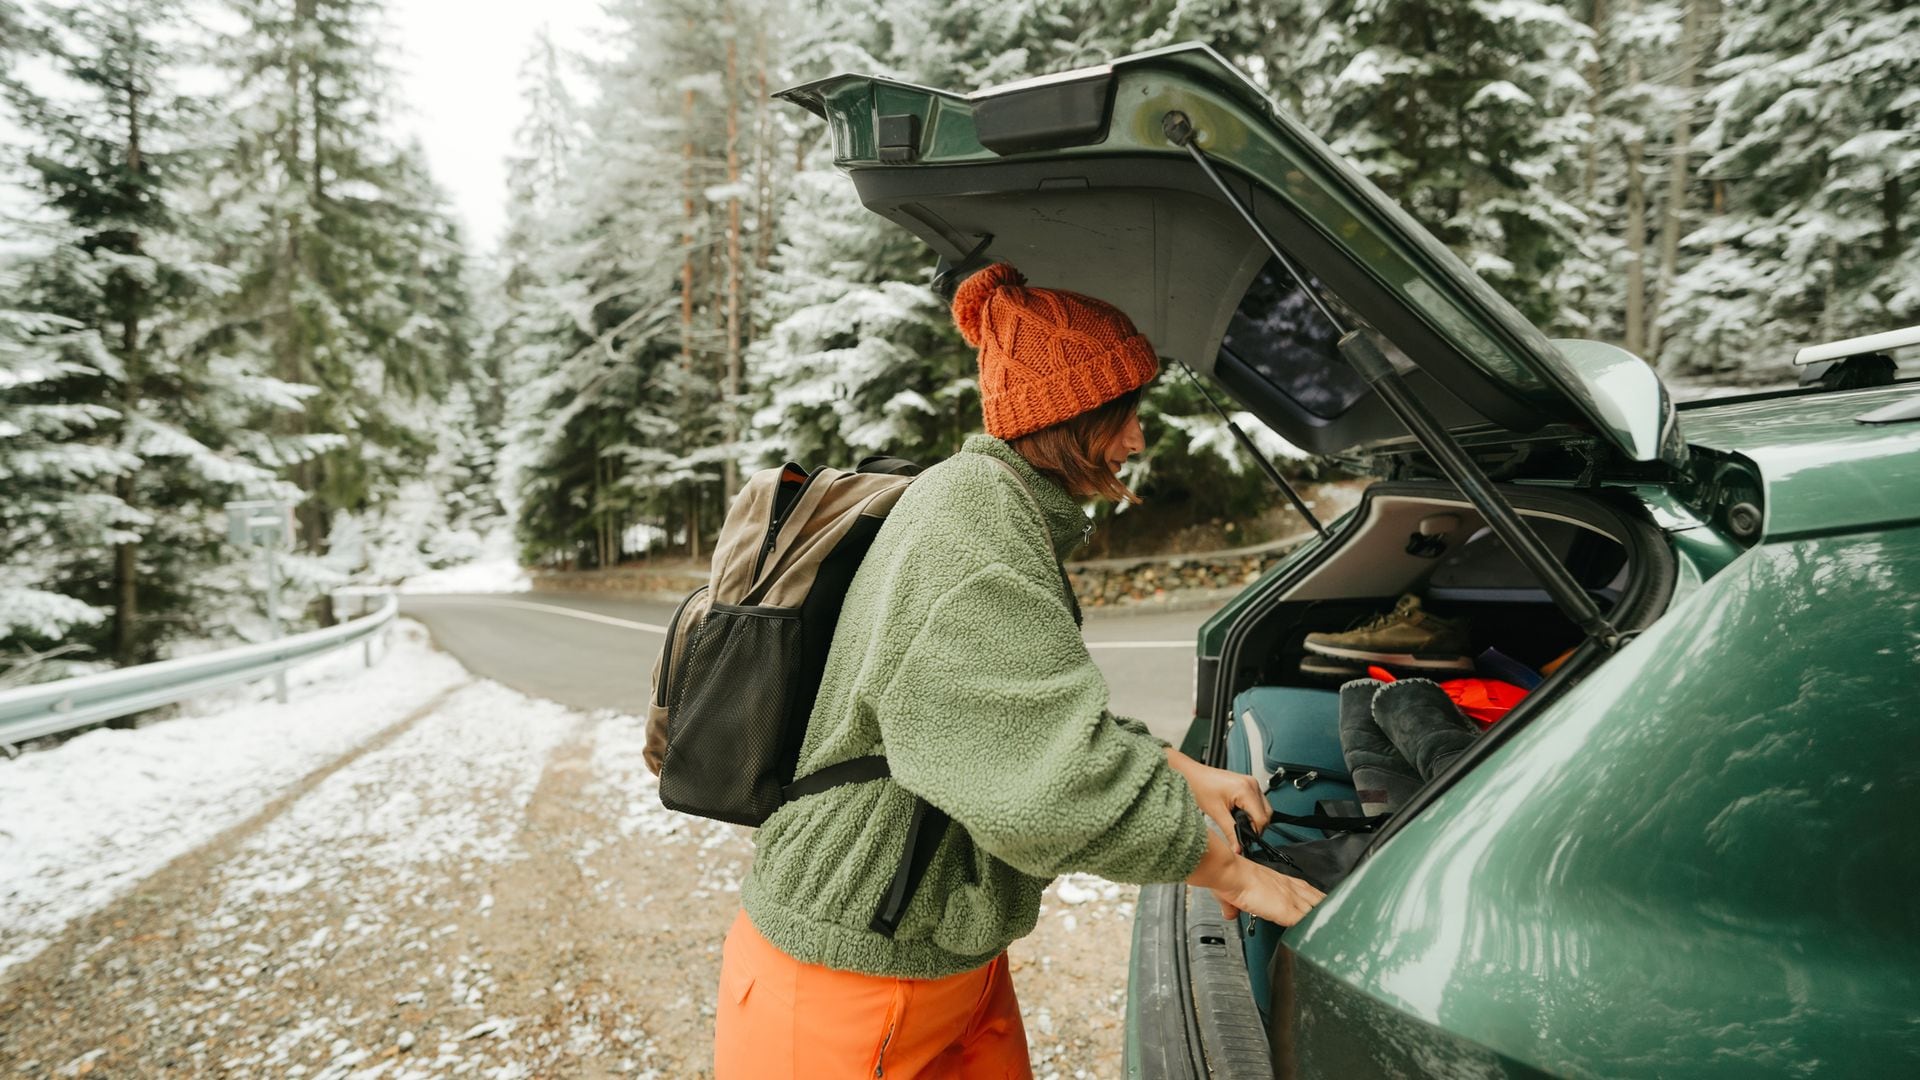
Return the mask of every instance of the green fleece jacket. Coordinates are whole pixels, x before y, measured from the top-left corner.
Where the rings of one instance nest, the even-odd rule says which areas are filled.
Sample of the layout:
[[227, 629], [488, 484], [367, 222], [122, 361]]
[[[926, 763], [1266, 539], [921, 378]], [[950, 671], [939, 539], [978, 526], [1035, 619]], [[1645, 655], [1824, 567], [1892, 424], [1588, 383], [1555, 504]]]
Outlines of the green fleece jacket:
[[[1035, 927], [1043, 888], [1064, 871], [1081, 871], [1132, 884], [1183, 880], [1199, 864], [1208, 829], [1191, 790], [1142, 723], [1109, 712], [1107, 683], [1089, 655], [1064, 586], [1059, 560], [1086, 540], [1091, 523], [1070, 494], [1001, 439], [976, 433], [954, 454], [916, 477], [884, 522], [850, 584], [802, 748], [797, 776], [861, 755], [883, 753], [892, 778], [841, 786], [787, 803], [757, 829], [755, 861], [741, 889], [747, 915], [766, 938], [799, 960], [873, 974], [933, 978], [976, 968]], [[916, 792], [953, 819], [891, 940], [867, 928], [900, 857]], [[1030, 495], [988, 454], [1013, 466]]]

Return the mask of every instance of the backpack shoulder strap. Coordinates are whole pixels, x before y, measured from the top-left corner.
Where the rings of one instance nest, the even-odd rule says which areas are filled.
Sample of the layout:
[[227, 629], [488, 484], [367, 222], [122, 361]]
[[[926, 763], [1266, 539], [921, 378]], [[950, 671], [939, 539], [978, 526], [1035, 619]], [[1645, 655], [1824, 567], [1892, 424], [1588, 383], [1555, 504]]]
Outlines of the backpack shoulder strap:
[[874, 454], [862, 458], [857, 464], [854, 471], [862, 473], [878, 473], [900, 475], [916, 475], [922, 471], [921, 467], [911, 460], [892, 455]]
[[886, 758], [879, 755], [869, 755], [836, 763], [822, 768], [785, 786], [783, 790], [784, 801], [791, 801], [847, 784], [865, 782], [891, 776]]

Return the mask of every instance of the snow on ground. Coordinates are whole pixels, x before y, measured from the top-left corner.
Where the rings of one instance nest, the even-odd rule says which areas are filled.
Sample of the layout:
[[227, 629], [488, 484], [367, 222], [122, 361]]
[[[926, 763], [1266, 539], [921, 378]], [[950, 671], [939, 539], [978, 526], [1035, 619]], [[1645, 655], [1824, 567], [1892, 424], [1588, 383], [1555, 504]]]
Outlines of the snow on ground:
[[398, 591], [406, 594], [482, 593], [519, 592], [531, 590], [530, 578], [514, 557], [502, 556], [416, 575], [405, 580], [398, 587]]
[[[350, 860], [409, 886], [423, 880], [421, 869], [503, 862], [523, 821], [522, 812], [553, 748], [581, 718], [560, 704], [527, 697], [492, 682], [477, 682], [456, 692], [416, 727], [340, 769], [253, 835], [224, 871], [228, 881], [223, 903], [237, 913], [272, 908], [274, 898], [312, 887], [327, 891], [339, 888], [344, 865]], [[311, 860], [315, 850], [331, 853], [324, 865]]]
[[455, 1027], [421, 1032], [433, 1057], [399, 1075], [425, 1077], [469, 1070], [508, 1048], [500, 1045], [527, 1018], [493, 1013], [494, 964], [479, 951], [461, 951], [452, 963], [409, 963], [417, 952], [453, 935], [462, 912], [487, 920], [495, 904], [491, 891], [472, 900], [452, 883], [477, 891], [498, 866], [527, 857], [515, 840], [525, 823], [527, 806], [555, 748], [574, 733], [584, 715], [483, 680], [464, 687], [399, 737], [344, 765], [250, 837], [218, 873], [217, 906], [197, 927], [196, 950], [210, 958], [202, 973], [232, 993], [264, 992], [305, 1021], [268, 1039], [237, 1038], [215, 1018], [187, 1021], [195, 1036], [216, 1038], [234, 1051], [217, 1063], [223, 1071], [286, 1073], [316, 1046], [338, 1042], [320, 1076], [377, 1075], [387, 1063], [372, 1060], [375, 1049], [356, 1043], [362, 1002], [343, 1003], [312, 991], [309, 973], [336, 964], [345, 956], [388, 956], [383, 968], [417, 972], [416, 994], [467, 1013]]
[[0, 972], [36, 954], [72, 920], [101, 907], [173, 859], [248, 817], [297, 780], [470, 677], [455, 659], [431, 649], [424, 628], [404, 620], [391, 631], [390, 652], [366, 671], [357, 647], [333, 654], [290, 672], [291, 696], [286, 706], [262, 699], [264, 683], [215, 696], [224, 708], [123, 729], [98, 728], [0, 764]]

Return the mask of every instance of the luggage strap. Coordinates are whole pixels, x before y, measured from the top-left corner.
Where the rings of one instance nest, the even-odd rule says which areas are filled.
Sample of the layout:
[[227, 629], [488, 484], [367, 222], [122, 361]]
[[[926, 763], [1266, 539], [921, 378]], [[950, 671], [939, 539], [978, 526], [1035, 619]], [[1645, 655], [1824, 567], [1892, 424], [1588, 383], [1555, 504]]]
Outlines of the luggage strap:
[[[891, 939], [907, 903], [929, 866], [934, 851], [943, 837], [950, 822], [949, 816], [916, 794], [913, 810], [901, 856], [879, 906], [869, 923], [870, 929]], [[868, 755], [824, 767], [784, 787], [782, 796], [789, 801], [848, 784], [866, 782], [892, 776], [884, 756]]]
[[[1294, 815], [1276, 811], [1272, 812], [1270, 822], [1318, 829], [1329, 832], [1373, 832], [1390, 820], [1391, 813], [1368, 816], [1333, 815], [1322, 813]], [[1243, 810], [1234, 812], [1244, 814]]]

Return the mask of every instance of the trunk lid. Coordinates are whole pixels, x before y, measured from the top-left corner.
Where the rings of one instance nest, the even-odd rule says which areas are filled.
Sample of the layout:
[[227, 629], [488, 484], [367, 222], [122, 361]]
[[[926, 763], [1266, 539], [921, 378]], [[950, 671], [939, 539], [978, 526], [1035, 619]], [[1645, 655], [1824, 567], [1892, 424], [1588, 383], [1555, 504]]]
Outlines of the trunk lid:
[[1337, 334], [1232, 205], [1163, 129], [1170, 111], [1191, 117], [1200, 146], [1248, 208], [1347, 323], [1371, 328], [1417, 398], [1450, 431], [1586, 440], [1629, 462], [1682, 466], [1686, 455], [1669, 395], [1650, 367], [1624, 350], [1595, 342], [1551, 341], [1357, 170], [1263, 96], [1251, 81], [1206, 46], [1189, 44], [1127, 57], [1102, 65], [962, 95], [865, 75], [840, 75], [791, 88], [778, 95], [828, 120], [838, 165], [849, 173], [864, 205], [923, 238], [954, 272], [1001, 259], [1014, 264], [1036, 285], [1072, 289], [1111, 301], [1128, 313], [1164, 356], [1212, 374], [1279, 435], [1316, 454], [1413, 449], [1407, 429], [1336, 351]]

